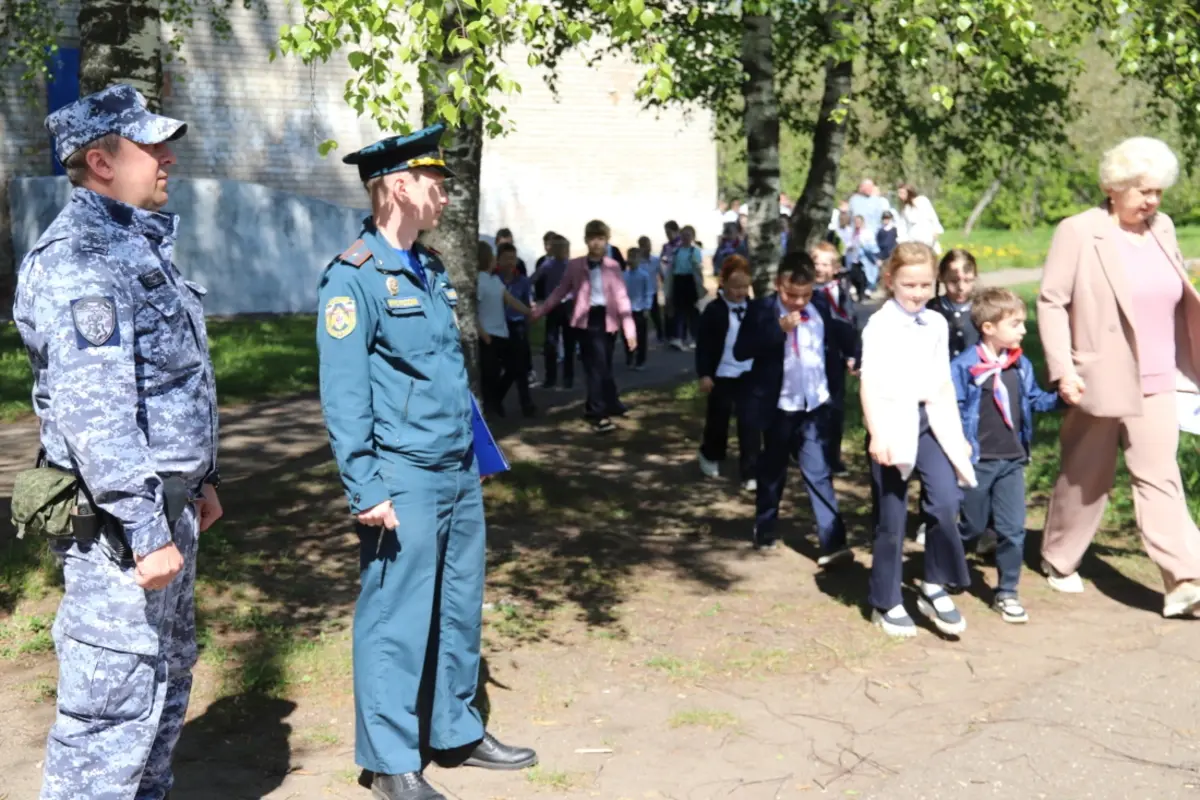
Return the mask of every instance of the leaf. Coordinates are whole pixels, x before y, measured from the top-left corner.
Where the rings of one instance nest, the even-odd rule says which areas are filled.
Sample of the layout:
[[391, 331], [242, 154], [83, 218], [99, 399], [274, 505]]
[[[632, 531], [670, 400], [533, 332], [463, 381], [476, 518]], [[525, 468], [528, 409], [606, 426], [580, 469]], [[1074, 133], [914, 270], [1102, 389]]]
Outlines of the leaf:
[[322, 142], [318, 145], [318, 152], [321, 157], [327, 157], [331, 151], [337, 149], [338, 143], [334, 140], [330, 139]]
[[956, 26], [960, 32], [965, 32], [971, 28], [973, 23], [970, 17], [964, 14], [965, 15], [959, 15], [956, 19]]
[[361, 51], [354, 51], [348, 54], [348, 61], [351, 67], [356, 70], [360, 70], [370, 62], [370, 57], [365, 53]]
[[694, 25], [698, 19], [700, 14], [700, 9], [698, 6], [694, 6], [689, 10], [687, 20], [689, 25]]
[[644, 0], [629, 0], [629, 10], [630, 14], [636, 17], [640, 16], [645, 9], [645, 5]]
[[639, 16], [639, 20], [645, 28], [650, 28], [654, 26], [658, 18], [656, 13], [650, 9], [645, 9]]

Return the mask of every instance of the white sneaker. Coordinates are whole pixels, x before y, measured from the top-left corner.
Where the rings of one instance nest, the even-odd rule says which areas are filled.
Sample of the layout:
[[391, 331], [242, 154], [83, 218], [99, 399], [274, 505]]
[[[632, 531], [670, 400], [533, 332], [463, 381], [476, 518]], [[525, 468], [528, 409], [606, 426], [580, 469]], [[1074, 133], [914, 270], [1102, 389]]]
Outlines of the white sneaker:
[[718, 478], [720, 475], [719, 463], [708, 459], [702, 453], [698, 453], [699, 465], [702, 473], [709, 478]]
[[756, 492], [757, 488], [757, 483], [756, 479], [751, 478], [743, 482], [742, 487], [743, 491], [748, 492]]
[[1200, 606], [1200, 585], [1191, 581], [1185, 581], [1166, 594], [1164, 598], [1163, 616], [1168, 618], [1183, 616], [1193, 612]]
[[912, 619], [905, 609], [903, 605], [899, 605], [886, 612], [874, 609], [872, 615], [872, 623], [881, 628], [889, 636], [901, 638], [908, 638], [917, 636], [917, 629]]
[[1043, 560], [1042, 568], [1046, 575], [1048, 583], [1054, 590], [1065, 593], [1081, 593], [1085, 590], [1082, 580], [1077, 571], [1065, 575], [1058, 572], [1047, 562]]
[[848, 548], [844, 548], [838, 551], [820, 556], [817, 562], [818, 567], [823, 568], [827, 568], [854, 561], [853, 552]]
[[952, 599], [941, 586], [923, 583], [918, 594], [917, 605], [918, 611], [927, 617], [944, 634], [956, 636], [964, 632], [967, 627], [966, 621], [956, 607]]

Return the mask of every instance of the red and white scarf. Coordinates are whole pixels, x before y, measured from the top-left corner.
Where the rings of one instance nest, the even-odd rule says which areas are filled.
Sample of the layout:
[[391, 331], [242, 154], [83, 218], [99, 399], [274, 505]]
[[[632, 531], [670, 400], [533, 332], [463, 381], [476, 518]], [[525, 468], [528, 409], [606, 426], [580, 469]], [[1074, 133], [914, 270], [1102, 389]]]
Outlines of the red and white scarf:
[[1010, 430], [1014, 428], [1009, 392], [1002, 379], [1001, 373], [1018, 362], [1022, 354], [1022, 349], [1006, 350], [994, 358], [990, 357], [988, 349], [979, 343], [976, 347], [980, 362], [968, 369], [974, 380], [975, 385], [981, 387], [990, 377], [994, 377], [993, 388], [993, 399], [1005, 423]]

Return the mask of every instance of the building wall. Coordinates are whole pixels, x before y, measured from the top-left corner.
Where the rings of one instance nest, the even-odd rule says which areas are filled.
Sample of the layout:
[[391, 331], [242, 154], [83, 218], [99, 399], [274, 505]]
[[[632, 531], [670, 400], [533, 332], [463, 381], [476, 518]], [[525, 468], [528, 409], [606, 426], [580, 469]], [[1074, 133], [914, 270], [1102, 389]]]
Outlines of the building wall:
[[[675, 111], [660, 116], [640, 110], [633, 98], [638, 70], [632, 65], [606, 60], [599, 69], [588, 69], [580, 56], [563, 60], [559, 100], [553, 99], [540, 74], [525, 65], [525, 53], [514, 51], [509, 57], [523, 92], [505, 100], [515, 132], [484, 145], [480, 233], [490, 234], [503, 225], [514, 229], [522, 255], [529, 262], [541, 252], [541, 233], [550, 228], [569, 236], [575, 253], [581, 253], [583, 224], [597, 216], [613, 226], [615, 243], [628, 246], [645, 233], [661, 246], [663, 220], [697, 221], [716, 205], [716, 152], [710, 115], [699, 113], [690, 119]], [[357, 117], [341, 98], [350, 70], [341, 54], [330, 64], [306, 67], [293, 57], [268, 58], [282, 25], [298, 20], [299, 8], [282, 0], [266, 0], [266, 13], [234, 3], [228, 12], [233, 32], [226, 41], [215, 35], [203, 15], [186, 35], [181, 61], [166, 65], [165, 112], [189, 121], [189, 135], [177, 145], [179, 164], [174, 174], [186, 177], [235, 179], [355, 208], [366, 199], [354, 169], [341, 164], [340, 156], [381, 136], [369, 119]], [[45, 113], [44, 90], [37, 104], [21, 103], [9, 90], [0, 101], [0, 180], [52, 174], [51, 157], [42, 124]], [[59, 2], [68, 25], [63, 44], [76, 47], [78, 0]], [[326, 159], [317, 154], [317, 143], [333, 137], [341, 147]], [[409, 103], [419, 112], [419, 97]]]

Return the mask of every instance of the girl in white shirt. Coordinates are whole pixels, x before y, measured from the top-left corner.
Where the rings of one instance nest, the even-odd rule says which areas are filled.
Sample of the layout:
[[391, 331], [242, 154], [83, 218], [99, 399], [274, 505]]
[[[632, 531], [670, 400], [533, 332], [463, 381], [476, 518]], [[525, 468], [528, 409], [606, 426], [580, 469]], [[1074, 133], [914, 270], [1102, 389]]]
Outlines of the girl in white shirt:
[[905, 182], [898, 187], [897, 194], [900, 204], [900, 214], [904, 224], [903, 239], [927, 244], [937, 253], [942, 252], [938, 240], [944, 229], [929, 198], [920, 194], [914, 186]]
[[901, 600], [902, 554], [907, 518], [907, 483], [914, 471], [925, 487], [921, 510], [929, 520], [925, 553], [925, 577], [919, 590], [917, 608], [944, 634], [959, 635], [967, 626], [944, 587], [970, 585], [958, 523], [961, 485], [974, 486], [975, 480], [947, 359], [948, 327], [943, 317], [925, 308], [936, 283], [936, 255], [927, 244], [906, 241], [897, 247], [884, 269], [884, 281], [889, 296], [883, 307], [870, 318], [862, 334], [861, 399], [869, 440], [876, 526], [869, 599], [874, 611], [872, 620], [891, 636], [915, 636], [916, 628]]
[[[484, 402], [484, 410], [495, 416], [504, 417], [504, 397], [512, 384], [523, 378], [520, 356], [513, 342], [509, 341], [509, 331], [505, 313], [505, 305], [527, 316], [531, 315], [531, 310], [508, 292], [502, 278], [494, 273], [495, 257], [489, 243], [479, 241], [477, 247], [479, 275], [477, 281], [477, 317], [480, 345], [481, 388]], [[524, 395], [522, 412], [527, 416], [534, 416], [536, 409]], [[523, 395], [529, 394], [527, 388]]]

